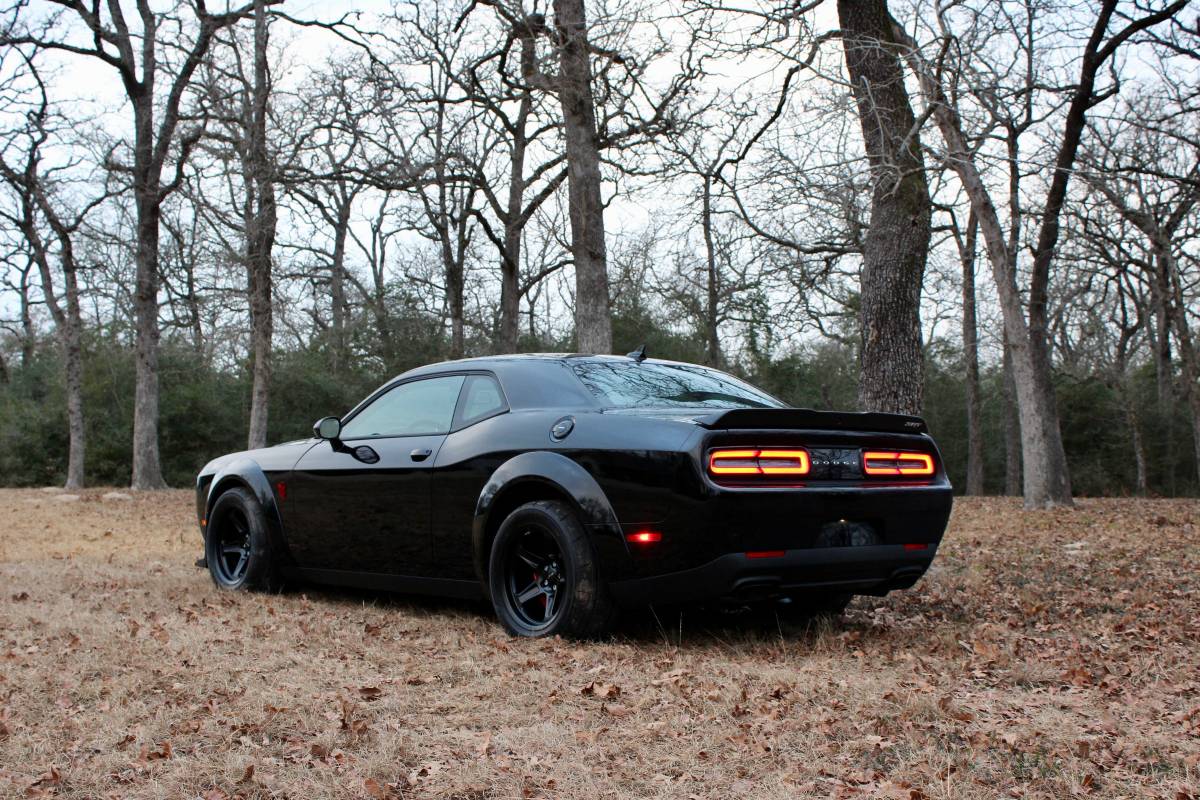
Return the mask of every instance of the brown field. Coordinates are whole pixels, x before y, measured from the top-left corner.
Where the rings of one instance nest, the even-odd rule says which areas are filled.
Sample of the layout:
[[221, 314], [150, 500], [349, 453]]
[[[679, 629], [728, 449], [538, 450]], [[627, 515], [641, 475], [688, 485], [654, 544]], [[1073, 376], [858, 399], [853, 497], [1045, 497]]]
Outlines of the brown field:
[[480, 606], [308, 588], [274, 596], [218, 593], [192, 562], [200, 552], [189, 492], [164, 492], [106, 501], [94, 490], [69, 503], [43, 490], [0, 490], [0, 796], [211, 798], [833, 797], [940, 798], [1053, 797], [1155, 797], [1189, 800], [1200, 793], [1200, 508], [1195, 501], [1083, 500], [1075, 510], [1023, 513], [1008, 499], [959, 501], [945, 545], [932, 571], [915, 589], [880, 600], [860, 597], [841, 620], [804, 629], [701, 613], [660, 619], [639, 615], [604, 643], [512, 640]]

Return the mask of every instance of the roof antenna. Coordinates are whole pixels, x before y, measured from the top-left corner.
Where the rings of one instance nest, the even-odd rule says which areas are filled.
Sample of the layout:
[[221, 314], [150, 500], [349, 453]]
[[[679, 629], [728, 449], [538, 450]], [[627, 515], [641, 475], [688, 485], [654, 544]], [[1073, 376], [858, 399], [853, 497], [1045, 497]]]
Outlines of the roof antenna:
[[646, 358], [646, 344], [642, 343], [637, 349], [626, 354], [628, 357], [633, 359], [639, 363], [643, 362]]

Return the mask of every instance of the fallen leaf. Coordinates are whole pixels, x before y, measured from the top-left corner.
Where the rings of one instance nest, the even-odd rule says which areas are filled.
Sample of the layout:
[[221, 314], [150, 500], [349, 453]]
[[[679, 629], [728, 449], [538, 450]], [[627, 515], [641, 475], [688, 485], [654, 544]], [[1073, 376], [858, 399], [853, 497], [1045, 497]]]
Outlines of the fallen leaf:
[[580, 689], [580, 694], [584, 696], [593, 696], [600, 699], [611, 699], [620, 696], [622, 690], [619, 686], [596, 681], [591, 681]]
[[368, 796], [377, 800], [389, 800], [394, 794], [373, 778], [368, 778], [363, 782], [363, 787]]

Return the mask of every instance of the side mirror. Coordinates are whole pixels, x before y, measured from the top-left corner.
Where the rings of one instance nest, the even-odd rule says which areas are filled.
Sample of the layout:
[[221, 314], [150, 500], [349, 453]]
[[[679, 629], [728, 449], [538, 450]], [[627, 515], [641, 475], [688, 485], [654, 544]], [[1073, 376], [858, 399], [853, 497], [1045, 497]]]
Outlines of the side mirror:
[[338, 440], [341, 430], [341, 423], [338, 417], [331, 416], [320, 419], [313, 425], [313, 433], [318, 438], [326, 440]]

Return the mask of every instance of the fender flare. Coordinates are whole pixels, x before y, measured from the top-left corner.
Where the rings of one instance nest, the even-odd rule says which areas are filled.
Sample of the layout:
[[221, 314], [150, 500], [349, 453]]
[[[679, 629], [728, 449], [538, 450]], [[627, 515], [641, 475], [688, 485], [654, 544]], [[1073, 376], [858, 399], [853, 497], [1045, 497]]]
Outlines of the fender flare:
[[607, 538], [612, 537], [624, 547], [621, 528], [611, 504], [596, 479], [575, 461], [559, 453], [548, 451], [529, 451], [515, 456], [504, 463], [494, 471], [483, 488], [477, 501], [472, 529], [472, 544], [477, 577], [486, 584], [487, 562], [490, 550], [487, 535], [492, 512], [497, 502], [507, 491], [516, 487], [541, 484], [568, 497], [589, 532]]
[[[283, 552], [283, 529], [281, 517], [272, 487], [260, 465], [249, 457], [240, 457], [223, 466], [214, 476], [209, 486], [205, 504], [205, 520], [209, 519], [217, 497], [232, 485], [238, 485], [254, 494], [263, 509], [267, 524], [269, 536], [277, 554]], [[207, 537], [207, 525], [204, 531]]]

